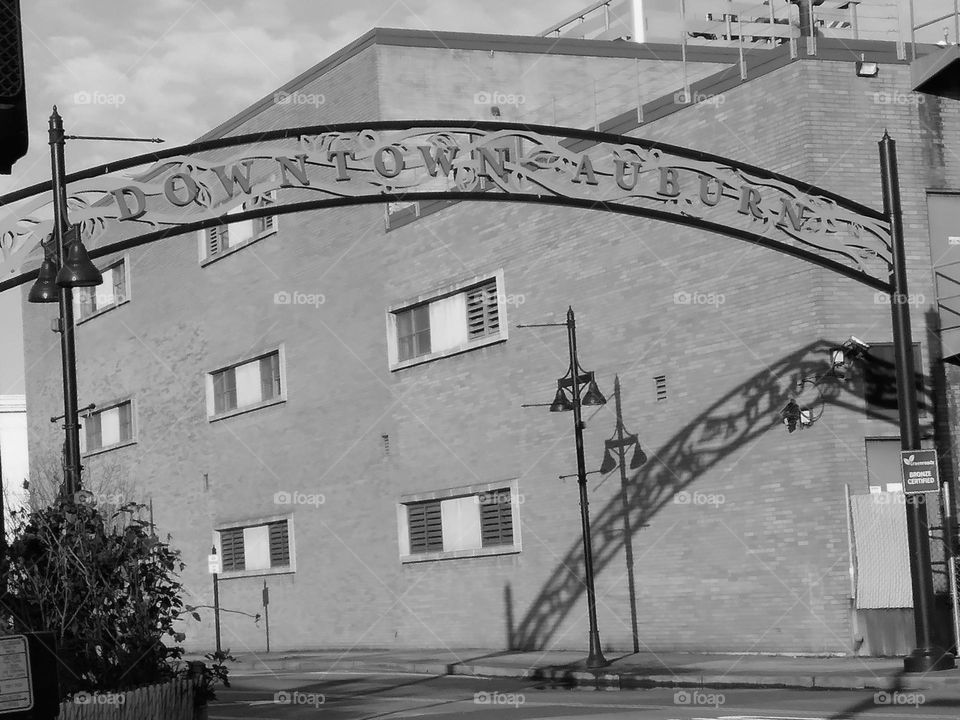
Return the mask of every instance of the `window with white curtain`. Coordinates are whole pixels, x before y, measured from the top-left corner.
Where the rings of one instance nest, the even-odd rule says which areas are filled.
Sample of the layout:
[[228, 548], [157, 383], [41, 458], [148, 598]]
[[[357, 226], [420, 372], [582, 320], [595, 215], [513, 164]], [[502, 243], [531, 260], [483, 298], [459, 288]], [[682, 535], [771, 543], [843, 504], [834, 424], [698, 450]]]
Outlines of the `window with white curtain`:
[[523, 499], [519, 493], [517, 480], [506, 482], [437, 491], [402, 498], [398, 510], [400, 556], [403, 562], [410, 562], [518, 552], [521, 548], [519, 533], [519, 505]]
[[462, 284], [451, 292], [438, 293], [435, 298], [390, 310], [388, 314], [389, 327], [388, 348], [390, 363], [393, 369], [506, 339], [505, 309], [502, 290], [502, 272], [493, 277]]
[[244, 411], [275, 404], [286, 400], [286, 386], [283, 367], [283, 351], [282, 347], [263, 355], [208, 373], [206, 377], [207, 391], [208, 418], [215, 419]]
[[83, 415], [81, 419], [82, 430], [80, 434], [81, 452], [85, 454], [98, 452], [129, 444], [134, 441], [133, 404], [130, 399], [98, 408]]

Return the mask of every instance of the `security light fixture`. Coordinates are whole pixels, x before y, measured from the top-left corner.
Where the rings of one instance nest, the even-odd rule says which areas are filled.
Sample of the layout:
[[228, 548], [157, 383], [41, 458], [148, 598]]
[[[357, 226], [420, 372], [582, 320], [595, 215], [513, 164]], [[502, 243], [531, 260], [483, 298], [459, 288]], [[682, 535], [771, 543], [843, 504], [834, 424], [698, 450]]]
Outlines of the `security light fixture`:
[[798, 405], [794, 399], [790, 399], [780, 413], [781, 418], [789, 433], [792, 433], [799, 428], [803, 429], [813, 424], [817, 418], [813, 417], [812, 409], [807, 408], [803, 408]]
[[864, 77], [873, 78], [878, 76], [879, 72], [879, 64], [875, 61], [866, 61], [862, 55], [860, 60], [856, 61], [856, 75], [859, 77]]

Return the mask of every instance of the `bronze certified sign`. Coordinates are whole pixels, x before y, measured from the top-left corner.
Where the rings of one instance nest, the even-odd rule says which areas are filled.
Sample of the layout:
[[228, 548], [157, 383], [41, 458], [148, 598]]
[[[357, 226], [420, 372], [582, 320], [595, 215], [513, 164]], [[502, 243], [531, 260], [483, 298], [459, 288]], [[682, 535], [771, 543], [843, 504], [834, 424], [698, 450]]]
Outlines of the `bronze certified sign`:
[[929, 492], [939, 492], [940, 486], [937, 453], [934, 449], [901, 451], [901, 467], [903, 483], [903, 489], [906, 494], [919, 494]]

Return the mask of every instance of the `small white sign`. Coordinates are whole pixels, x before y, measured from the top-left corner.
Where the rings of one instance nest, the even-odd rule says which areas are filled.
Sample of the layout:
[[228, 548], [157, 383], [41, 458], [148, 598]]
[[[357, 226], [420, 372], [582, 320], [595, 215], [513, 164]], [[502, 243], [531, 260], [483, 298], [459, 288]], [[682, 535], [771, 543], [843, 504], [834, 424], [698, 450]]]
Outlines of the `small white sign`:
[[220, 559], [218, 554], [209, 554], [208, 557], [208, 572], [211, 574], [218, 574], [222, 573]]
[[30, 673], [29, 652], [26, 636], [21, 635], [0, 638], [0, 714], [31, 709], [33, 705], [32, 686]]

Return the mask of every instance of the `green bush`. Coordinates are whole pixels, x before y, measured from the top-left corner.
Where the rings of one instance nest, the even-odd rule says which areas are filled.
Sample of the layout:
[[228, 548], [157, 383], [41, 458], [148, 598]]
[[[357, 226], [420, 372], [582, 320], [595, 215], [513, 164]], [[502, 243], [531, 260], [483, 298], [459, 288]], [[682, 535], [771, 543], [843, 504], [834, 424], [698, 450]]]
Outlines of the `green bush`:
[[178, 574], [184, 568], [179, 552], [155, 536], [150, 524], [137, 518], [143, 506], [130, 503], [105, 516], [94, 504], [58, 499], [50, 506], [15, 517], [15, 535], [7, 550], [8, 590], [5, 606], [13, 617], [9, 624], [14, 632], [49, 630], [56, 634], [63, 663], [60, 670], [61, 690], [66, 694], [82, 691], [116, 691], [162, 681], [177, 674], [184, 636], [174, 628], [184, 611]]

